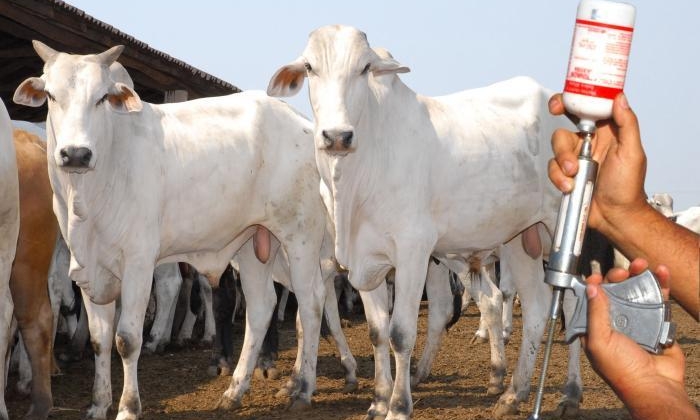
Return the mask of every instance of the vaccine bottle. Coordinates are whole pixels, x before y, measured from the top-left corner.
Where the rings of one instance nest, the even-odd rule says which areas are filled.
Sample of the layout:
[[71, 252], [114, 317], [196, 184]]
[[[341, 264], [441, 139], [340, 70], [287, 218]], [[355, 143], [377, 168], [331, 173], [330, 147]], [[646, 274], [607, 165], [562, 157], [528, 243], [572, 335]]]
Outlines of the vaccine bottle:
[[613, 100], [623, 90], [626, 75], [635, 19], [635, 8], [631, 4], [605, 0], [582, 0], [578, 6], [574, 33], [563, 95], [563, 101], [567, 110], [580, 118], [579, 129], [585, 132], [594, 132], [596, 120], [611, 118]]

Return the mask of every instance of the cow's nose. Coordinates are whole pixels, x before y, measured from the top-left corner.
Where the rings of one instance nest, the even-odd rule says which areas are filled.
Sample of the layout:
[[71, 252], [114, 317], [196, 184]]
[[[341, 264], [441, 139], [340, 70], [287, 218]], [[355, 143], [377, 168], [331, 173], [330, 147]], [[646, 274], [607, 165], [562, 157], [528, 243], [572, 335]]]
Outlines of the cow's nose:
[[92, 151], [86, 147], [80, 147], [68, 146], [60, 150], [61, 166], [79, 168], [88, 168], [92, 155]]
[[324, 145], [328, 148], [339, 148], [348, 149], [352, 144], [353, 135], [353, 131], [349, 130], [323, 130], [322, 133], [324, 140]]

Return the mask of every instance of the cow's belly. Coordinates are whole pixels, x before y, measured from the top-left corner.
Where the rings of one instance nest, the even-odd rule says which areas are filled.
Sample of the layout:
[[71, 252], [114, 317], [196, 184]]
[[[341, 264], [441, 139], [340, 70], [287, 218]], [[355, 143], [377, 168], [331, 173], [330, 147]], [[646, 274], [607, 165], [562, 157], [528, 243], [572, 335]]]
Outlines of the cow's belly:
[[435, 248], [436, 252], [445, 253], [455, 253], [459, 254], [492, 249], [506, 242], [528, 227], [542, 220], [542, 203], [541, 194], [531, 194], [506, 196], [494, 199], [491, 203], [480, 202], [462, 206], [455, 206], [450, 214], [444, 214], [436, 223], [439, 227], [440, 234]]

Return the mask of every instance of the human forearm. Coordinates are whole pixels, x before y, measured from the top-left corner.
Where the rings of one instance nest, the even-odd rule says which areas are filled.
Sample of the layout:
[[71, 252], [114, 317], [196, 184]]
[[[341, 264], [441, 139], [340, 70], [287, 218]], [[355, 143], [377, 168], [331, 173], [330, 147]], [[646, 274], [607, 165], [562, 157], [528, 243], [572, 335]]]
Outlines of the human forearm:
[[628, 259], [641, 258], [646, 259], [652, 269], [662, 263], [670, 269], [672, 279], [671, 286], [671, 296], [692, 316], [698, 321], [700, 309], [700, 236], [668, 220], [650, 206], [645, 204], [632, 211], [623, 212], [607, 212], [606, 221], [597, 228], [617, 246]]

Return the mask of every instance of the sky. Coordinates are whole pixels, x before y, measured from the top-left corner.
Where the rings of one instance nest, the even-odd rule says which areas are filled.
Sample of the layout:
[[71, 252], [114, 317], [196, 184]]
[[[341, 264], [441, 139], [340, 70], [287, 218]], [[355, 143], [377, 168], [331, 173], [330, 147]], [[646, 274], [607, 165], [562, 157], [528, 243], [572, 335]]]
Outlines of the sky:
[[[265, 90], [270, 78], [278, 68], [300, 56], [309, 33], [318, 27], [330, 24], [345, 24], [357, 27], [366, 33], [371, 46], [387, 48], [398, 61], [412, 71], [400, 76], [409, 87], [424, 95], [435, 96], [483, 86], [519, 75], [531, 76], [553, 91], [563, 89], [578, 0], [455, 0], [343, 1], [199, 0], [195, 2], [127, 0], [112, 1], [68, 0], [70, 4], [159, 50], [245, 90]], [[700, 30], [696, 22], [700, 12], [700, 0], [643, 1], [628, 1], [638, 8], [625, 89], [628, 99], [639, 118], [648, 164], [645, 190], [650, 194], [664, 192], [673, 195], [676, 212], [700, 204], [700, 174], [697, 167], [700, 154], [700, 82], [695, 80], [700, 69]], [[305, 86], [298, 95], [287, 101], [307, 116], [312, 117]]]

